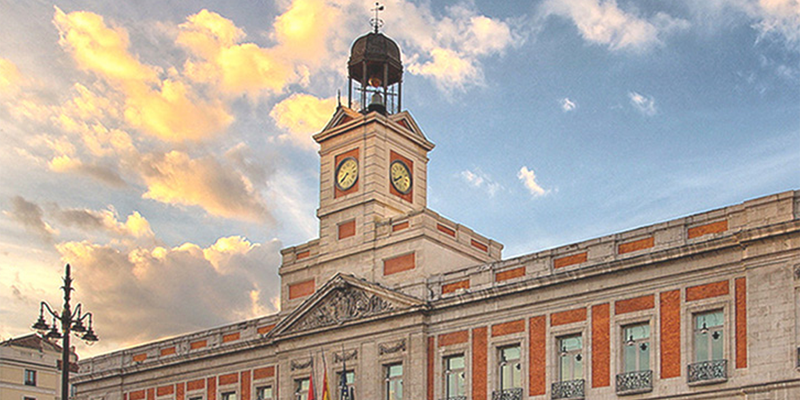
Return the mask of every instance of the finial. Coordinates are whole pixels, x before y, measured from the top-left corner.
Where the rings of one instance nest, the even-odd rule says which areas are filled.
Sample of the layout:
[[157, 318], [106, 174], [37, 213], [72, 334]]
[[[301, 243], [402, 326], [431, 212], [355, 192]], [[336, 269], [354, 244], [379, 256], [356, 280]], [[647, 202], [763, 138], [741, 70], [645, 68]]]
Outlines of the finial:
[[374, 33], [378, 33], [379, 32], [379, 28], [382, 27], [384, 22], [379, 17], [379, 12], [384, 10], [384, 6], [382, 5], [378, 2], [375, 3], [375, 9], [374, 7], [371, 11], [375, 11], [375, 17], [370, 21], [374, 29]]
[[341, 108], [341, 90], [339, 89], [337, 89], [337, 109], [340, 108]]

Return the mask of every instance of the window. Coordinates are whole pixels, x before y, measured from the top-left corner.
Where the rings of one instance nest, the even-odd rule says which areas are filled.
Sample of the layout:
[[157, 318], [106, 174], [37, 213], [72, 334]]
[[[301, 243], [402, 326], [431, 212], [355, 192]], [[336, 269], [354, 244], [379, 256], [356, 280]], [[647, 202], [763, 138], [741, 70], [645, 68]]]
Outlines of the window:
[[624, 373], [650, 370], [650, 327], [649, 323], [643, 323], [641, 324], [631, 325], [623, 328], [623, 344], [622, 348], [623, 360], [622, 364]]
[[271, 386], [261, 386], [256, 388], [256, 399], [259, 400], [272, 400], [273, 398], [273, 390]]
[[299, 379], [295, 380], [295, 400], [308, 400], [309, 396], [309, 390], [310, 382], [308, 378]]
[[385, 400], [402, 400], [403, 396], [403, 367], [402, 363], [398, 363], [385, 366], [385, 379], [386, 383], [385, 392]]
[[499, 349], [499, 375], [500, 391], [504, 390], [522, 387], [521, 374], [521, 349], [519, 345], [514, 345], [505, 347]]
[[465, 396], [465, 359], [463, 354], [456, 355], [445, 357], [444, 362], [444, 376], [445, 398], [452, 398], [460, 396]]
[[558, 338], [558, 344], [559, 352], [558, 356], [559, 380], [563, 382], [583, 379], [582, 350], [582, 335], [575, 335]]
[[723, 349], [724, 339], [723, 329], [724, 325], [724, 315], [722, 309], [714, 311], [694, 315], [694, 363], [698, 362], [718, 360], [724, 359]]
[[192, 396], [187, 399], [191, 400], [203, 400], [203, 396]]
[[223, 392], [221, 395], [221, 400], [237, 400], [237, 393], [235, 392]]
[[[345, 371], [344, 374], [346, 389], [347, 396], [349, 396], [353, 393], [353, 389], [355, 380], [355, 375], [354, 371]], [[341, 400], [346, 399], [342, 392], [342, 372], [337, 372], [336, 376], [336, 380], [334, 384], [335, 392], [339, 392], [338, 399]]]
[[35, 386], [37, 385], [36, 380], [36, 371], [34, 370], [25, 369], [24, 374], [24, 384], [28, 386]]

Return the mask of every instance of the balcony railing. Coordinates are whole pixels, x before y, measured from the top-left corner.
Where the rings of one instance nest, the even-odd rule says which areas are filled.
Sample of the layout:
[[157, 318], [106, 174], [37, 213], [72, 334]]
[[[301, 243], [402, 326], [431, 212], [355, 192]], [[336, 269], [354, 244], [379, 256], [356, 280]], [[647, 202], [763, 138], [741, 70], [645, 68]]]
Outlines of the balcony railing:
[[652, 374], [652, 370], [645, 370], [643, 371], [637, 371], [618, 374], [616, 377], [616, 392], [619, 394], [630, 394], [648, 392], [653, 390]]
[[493, 391], [492, 396], [492, 400], [522, 400], [523, 388], [510, 388], [512, 389], [507, 389], [499, 391]]
[[727, 360], [714, 360], [712, 361], [706, 361], [688, 365], [688, 383], [693, 383], [697, 384], [723, 382], [727, 380]]
[[553, 382], [551, 389], [552, 399], [583, 399], [585, 395], [585, 381], [581, 379], [579, 380], [575, 380], [559, 382]]

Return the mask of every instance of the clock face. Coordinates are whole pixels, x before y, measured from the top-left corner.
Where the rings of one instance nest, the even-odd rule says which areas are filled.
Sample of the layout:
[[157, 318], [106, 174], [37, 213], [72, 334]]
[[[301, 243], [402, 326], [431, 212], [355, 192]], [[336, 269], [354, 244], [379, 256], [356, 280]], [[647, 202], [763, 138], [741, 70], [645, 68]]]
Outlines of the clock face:
[[358, 164], [355, 158], [351, 157], [347, 157], [340, 162], [336, 170], [336, 184], [339, 189], [343, 191], [352, 188], [358, 178]]
[[407, 194], [410, 192], [412, 184], [412, 177], [408, 166], [403, 162], [399, 160], [396, 160], [390, 164], [390, 180], [393, 187], [401, 194]]

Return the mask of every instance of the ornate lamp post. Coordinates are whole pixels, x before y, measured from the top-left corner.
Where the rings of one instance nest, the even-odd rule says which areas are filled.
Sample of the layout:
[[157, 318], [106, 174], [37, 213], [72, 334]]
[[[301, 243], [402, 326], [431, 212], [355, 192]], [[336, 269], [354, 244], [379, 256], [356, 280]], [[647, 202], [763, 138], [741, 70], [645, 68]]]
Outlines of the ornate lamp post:
[[[88, 346], [99, 340], [92, 329], [92, 312], [83, 313], [81, 304], [76, 305], [74, 313], [71, 309], [70, 302], [72, 287], [72, 280], [69, 264], [66, 264], [66, 273], [63, 279], [64, 303], [60, 313], [54, 311], [46, 302], [42, 301], [40, 305], [40, 314], [38, 319], [32, 327], [47, 339], [62, 339], [62, 363], [61, 400], [69, 400], [69, 378], [70, 332], [85, 341]], [[52, 326], [48, 325], [44, 317], [45, 309], [53, 318]], [[59, 333], [56, 321], [60, 321], [61, 329]], [[82, 322], [88, 318], [88, 329]]]

